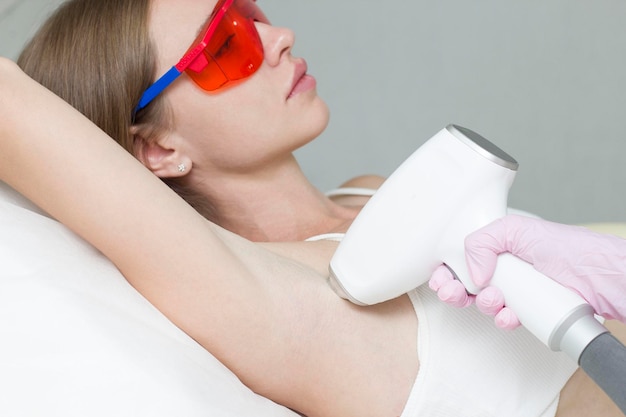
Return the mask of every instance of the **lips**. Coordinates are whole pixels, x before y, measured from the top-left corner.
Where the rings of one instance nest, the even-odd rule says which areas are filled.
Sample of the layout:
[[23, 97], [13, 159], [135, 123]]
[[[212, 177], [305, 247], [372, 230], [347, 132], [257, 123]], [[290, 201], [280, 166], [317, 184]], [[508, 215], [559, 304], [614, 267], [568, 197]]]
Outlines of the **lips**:
[[316, 82], [314, 78], [306, 73], [308, 68], [305, 60], [300, 60], [296, 62], [294, 74], [289, 94], [288, 95], [288, 99], [296, 95], [301, 92], [306, 91], [314, 87], [315, 87]]

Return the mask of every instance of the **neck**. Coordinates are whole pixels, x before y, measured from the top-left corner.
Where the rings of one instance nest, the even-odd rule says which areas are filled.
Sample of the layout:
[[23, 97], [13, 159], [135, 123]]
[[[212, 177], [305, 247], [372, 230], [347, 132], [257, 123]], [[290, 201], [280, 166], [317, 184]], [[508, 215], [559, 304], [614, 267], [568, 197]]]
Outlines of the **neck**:
[[[214, 211], [212, 221], [229, 230], [253, 241], [299, 241], [318, 234], [345, 231], [358, 212], [358, 208], [350, 208], [338, 205], [328, 198], [308, 181], [293, 156], [279, 165], [243, 174], [204, 172], [197, 170], [189, 175], [189, 181], [193, 181], [196, 191], [208, 196]], [[211, 181], [201, 181], [200, 178], [211, 178]]]

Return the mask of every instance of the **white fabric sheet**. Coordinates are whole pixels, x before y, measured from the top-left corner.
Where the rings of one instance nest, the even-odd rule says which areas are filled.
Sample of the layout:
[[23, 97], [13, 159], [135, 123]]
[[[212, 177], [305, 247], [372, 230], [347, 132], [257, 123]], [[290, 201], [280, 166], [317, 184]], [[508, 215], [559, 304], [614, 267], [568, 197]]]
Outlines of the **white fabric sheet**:
[[295, 417], [295, 413], [251, 392], [228, 369], [168, 320], [131, 287], [115, 267], [97, 251], [62, 225], [48, 217], [4, 184], [0, 183], [0, 416], [92, 417], [185, 416], [258, 416]]

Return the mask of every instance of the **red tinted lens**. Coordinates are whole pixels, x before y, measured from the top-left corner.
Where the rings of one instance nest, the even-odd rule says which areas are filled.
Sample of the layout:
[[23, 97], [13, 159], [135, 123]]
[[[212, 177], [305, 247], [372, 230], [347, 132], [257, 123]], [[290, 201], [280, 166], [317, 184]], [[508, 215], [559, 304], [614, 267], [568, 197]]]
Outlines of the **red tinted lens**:
[[[237, 81], [242, 80], [253, 74], [261, 65], [263, 61], [263, 47], [254, 23], [256, 21], [268, 23], [267, 19], [253, 0], [234, 0], [219, 23], [213, 35], [208, 41], [208, 45], [198, 57], [191, 63], [186, 72], [202, 89], [209, 91], [214, 91], [220, 88], [233, 85]], [[205, 29], [200, 37], [194, 45], [202, 41], [202, 37], [206, 35]]]

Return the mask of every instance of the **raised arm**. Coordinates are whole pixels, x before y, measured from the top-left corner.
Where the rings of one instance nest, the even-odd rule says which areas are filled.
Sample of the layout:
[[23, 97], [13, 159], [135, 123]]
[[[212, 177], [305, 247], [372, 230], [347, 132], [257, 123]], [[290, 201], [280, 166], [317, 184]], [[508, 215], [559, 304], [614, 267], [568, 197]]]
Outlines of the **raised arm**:
[[[284, 314], [290, 303], [279, 291], [269, 293], [268, 279], [282, 280], [283, 273], [312, 279], [312, 283], [320, 282], [313, 272], [286, 261], [279, 262], [271, 255], [207, 222], [113, 141], [75, 110], [26, 76], [11, 62], [0, 62], [0, 108], [3, 115], [0, 127], [0, 177], [95, 246], [114, 262], [131, 284], [174, 322], [234, 370], [241, 366], [273, 365], [270, 357], [252, 349], [244, 354], [235, 347], [248, 347], [253, 339], [262, 346], [279, 337], [287, 344], [296, 330], [288, 321], [279, 322], [278, 305]], [[268, 326], [272, 321], [277, 326], [272, 330], [286, 334], [270, 334]]]
[[[401, 343], [415, 336], [398, 328], [414, 328], [414, 317], [390, 321], [388, 317], [406, 308], [406, 302], [397, 302], [365, 311], [338, 299], [326, 285], [324, 276], [303, 264], [275, 254], [209, 223], [106, 135], [70, 106], [29, 78], [10, 61], [0, 60], [0, 178], [86, 239], [113, 261], [130, 283], [170, 319], [228, 366], [252, 389], [276, 401], [305, 413], [319, 414], [321, 409], [331, 414], [349, 415], [348, 409], [359, 403], [370, 413], [375, 404], [346, 397], [346, 404], [326, 401], [330, 394], [347, 386], [354, 387], [354, 394], [371, 399], [386, 384], [393, 390], [390, 398], [401, 408], [416, 370], [414, 343]], [[399, 372], [389, 372], [389, 364], [372, 359], [380, 350], [380, 341], [403, 346], [394, 352]], [[307, 259], [302, 246], [277, 248], [283, 253]], [[321, 272], [325, 256], [317, 256], [312, 263]], [[362, 380], [377, 381], [365, 387], [357, 385]], [[340, 335], [344, 344], [335, 344]], [[408, 363], [401, 363], [405, 353]]]

